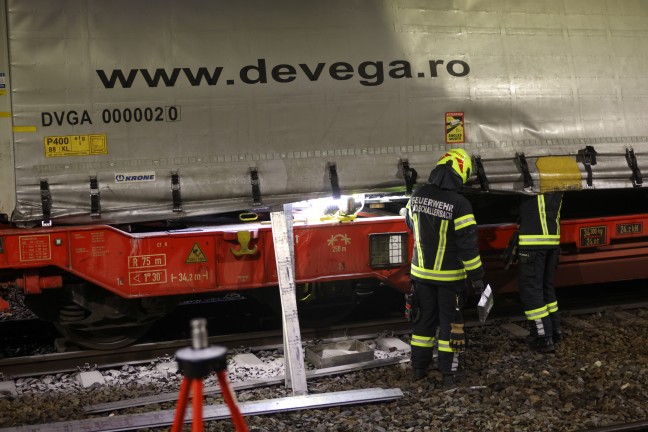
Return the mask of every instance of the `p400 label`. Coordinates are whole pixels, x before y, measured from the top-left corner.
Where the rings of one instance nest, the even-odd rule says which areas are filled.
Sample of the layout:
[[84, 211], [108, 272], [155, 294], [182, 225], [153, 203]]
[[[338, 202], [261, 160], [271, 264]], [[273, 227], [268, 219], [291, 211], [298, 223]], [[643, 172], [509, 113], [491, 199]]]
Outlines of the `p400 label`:
[[107, 139], [105, 134], [92, 134], [89, 135], [48, 136], [44, 138], [45, 157], [82, 156], [108, 154], [107, 143]]

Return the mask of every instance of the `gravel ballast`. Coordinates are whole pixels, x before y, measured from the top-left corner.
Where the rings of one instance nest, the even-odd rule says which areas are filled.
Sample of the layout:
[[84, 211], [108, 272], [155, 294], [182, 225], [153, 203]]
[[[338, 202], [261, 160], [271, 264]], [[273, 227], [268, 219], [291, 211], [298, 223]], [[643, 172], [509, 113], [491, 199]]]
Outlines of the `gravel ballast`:
[[[648, 311], [641, 309], [624, 314], [600, 313], [578, 317], [590, 326], [564, 325], [565, 340], [559, 345], [555, 354], [537, 354], [528, 349], [524, 340], [516, 338], [495, 323], [469, 329], [470, 345], [463, 357], [464, 375], [456, 389], [441, 387], [439, 373], [431, 369], [428, 378], [417, 382], [411, 382], [409, 363], [350, 373], [308, 381], [309, 394], [368, 388], [400, 388], [405, 396], [395, 401], [245, 417], [250, 430], [260, 432], [293, 431], [412, 431], [576, 431], [609, 425], [648, 419]], [[61, 374], [15, 380], [16, 394], [8, 392], [0, 394], [0, 428], [27, 425], [175, 408], [173, 402], [90, 415], [85, 413], [84, 406], [124, 399], [177, 391], [182, 377], [179, 373], [156, 366], [173, 360], [165, 358], [147, 366], [128, 366], [102, 372], [105, 383], [82, 388], [75, 374]], [[255, 352], [264, 365], [238, 365], [231, 357], [227, 365], [230, 381], [235, 382], [283, 374], [283, 359], [276, 351]], [[241, 402], [291, 396], [291, 391], [282, 385], [237, 391], [236, 397]], [[234, 431], [230, 420], [206, 422], [205, 431]], [[204, 404], [223, 404], [221, 395], [207, 395]], [[218, 385], [214, 376], [205, 379], [205, 386]], [[407, 354], [376, 351], [376, 356]], [[12, 379], [0, 374], [0, 381]], [[93, 370], [90, 365], [81, 370]]]

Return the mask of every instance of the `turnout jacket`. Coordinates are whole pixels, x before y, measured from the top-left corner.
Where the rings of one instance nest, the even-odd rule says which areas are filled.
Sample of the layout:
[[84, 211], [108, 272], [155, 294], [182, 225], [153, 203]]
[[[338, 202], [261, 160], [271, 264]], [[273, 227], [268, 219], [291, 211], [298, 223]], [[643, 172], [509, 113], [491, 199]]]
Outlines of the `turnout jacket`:
[[446, 170], [447, 166], [440, 166], [433, 170], [430, 179], [436, 183], [423, 185], [413, 193], [407, 205], [406, 223], [413, 233], [414, 241], [411, 265], [411, 277], [416, 280], [437, 283], [455, 283], [463, 279], [477, 280], [482, 278], [484, 273], [477, 244], [477, 225], [470, 202], [457, 192], [461, 186], [461, 180], [448, 182], [448, 172], [435, 176], [437, 170]]
[[523, 197], [520, 207], [519, 240], [519, 247], [526, 249], [549, 249], [558, 248], [560, 244], [560, 213], [562, 202], [562, 192], [554, 192], [531, 196]]

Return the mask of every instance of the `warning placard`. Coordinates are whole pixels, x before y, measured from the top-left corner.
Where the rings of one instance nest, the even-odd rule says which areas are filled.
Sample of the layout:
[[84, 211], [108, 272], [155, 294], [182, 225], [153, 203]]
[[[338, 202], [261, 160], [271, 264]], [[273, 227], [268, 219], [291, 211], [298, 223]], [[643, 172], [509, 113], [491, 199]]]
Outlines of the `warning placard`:
[[50, 235], [42, 234], [44, 235], [28, 235], [19, 237], [19, 241], [20, 261], [22, 262], [44, 260], [50, 260], [52, 256]]
[[207, 259], [200, 247], [198, 243], [195, 243], [185, 262], [190, 263], [207, 262]]
[[464, 112], [446, 112], [445, 115], [446, 133], [446, 137], [445, 141], [447, 145], [448, 144], [465, 143]]

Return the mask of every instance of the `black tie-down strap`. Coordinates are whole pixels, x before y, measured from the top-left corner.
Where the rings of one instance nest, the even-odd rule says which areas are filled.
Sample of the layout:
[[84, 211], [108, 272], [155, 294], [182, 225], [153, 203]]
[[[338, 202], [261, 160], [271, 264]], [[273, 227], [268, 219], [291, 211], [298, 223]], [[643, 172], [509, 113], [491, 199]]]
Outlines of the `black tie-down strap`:
[[42, 222], [42, 226], [51, 226], [51, 214], [52, 200], [48, 182], [45, 178], [40, 181], [40, 189], [42, 210], [43, 218]]
[[516, 153], [516, 157], [523, 175], [524, 183], [524, 189], [528, 189], [532, 188], [533, 184], [533, 180], [530, 173], [527, 161], [525, 157], [524, 153]]
[[632, 172], [632, 181], [634, 187], [641, 187], [643, 182], [642, 175], [638, 165], [636, 157], [632, 148], [627, 148], [625, 156], [628, 165]]
[[585, 148], [578, 151], [577, 161], [582, 163], [587, 173], [587, 178], [586, 180], [588, 188], [593, 186], [593, 177], [592, 170], [591, 166], [597, 164], [596, 157], [597, 153], [593, 146], [586, 146]]
[[329, 177], [331, 185], [332, 190], [333, 198], [339, 199], [341, 195], [341, 190], [340, 190], [338, 177], [336, 165], [335, 163], [329, 163], [328, 165]]
[[481, 157], [475, 155], [474, 160], [475, 171], [480, 184], [481, 190], [484, 192], [488, 192], [490, 188], [489, 184], [484, 168]]
[[407, 195], [411, 195], [418, 176], [417, 171], [409, 166], [409, 162], [406, 160], [402, 160], [398, 163], [400, 164], [400, 168], [406, 184], [406, 191]]
[[252, 190], [253, 204], [255, 206], [259, 206], [262, 204], [260, 188], [260, 183], [258, 171], [256, 168], [250, 168], [249, 172]]
[[91, 217], [100, 217], [100, 195], [98, 183], [98, 180], [96, 176], [90, 176], [90, 201], [91, 211], [90, 213]]
[[173, 205], [173, 212], [182, 212], [182, 202], [180, 188], [179, 174], [176, 172], [171, 172], [171, 185]]

